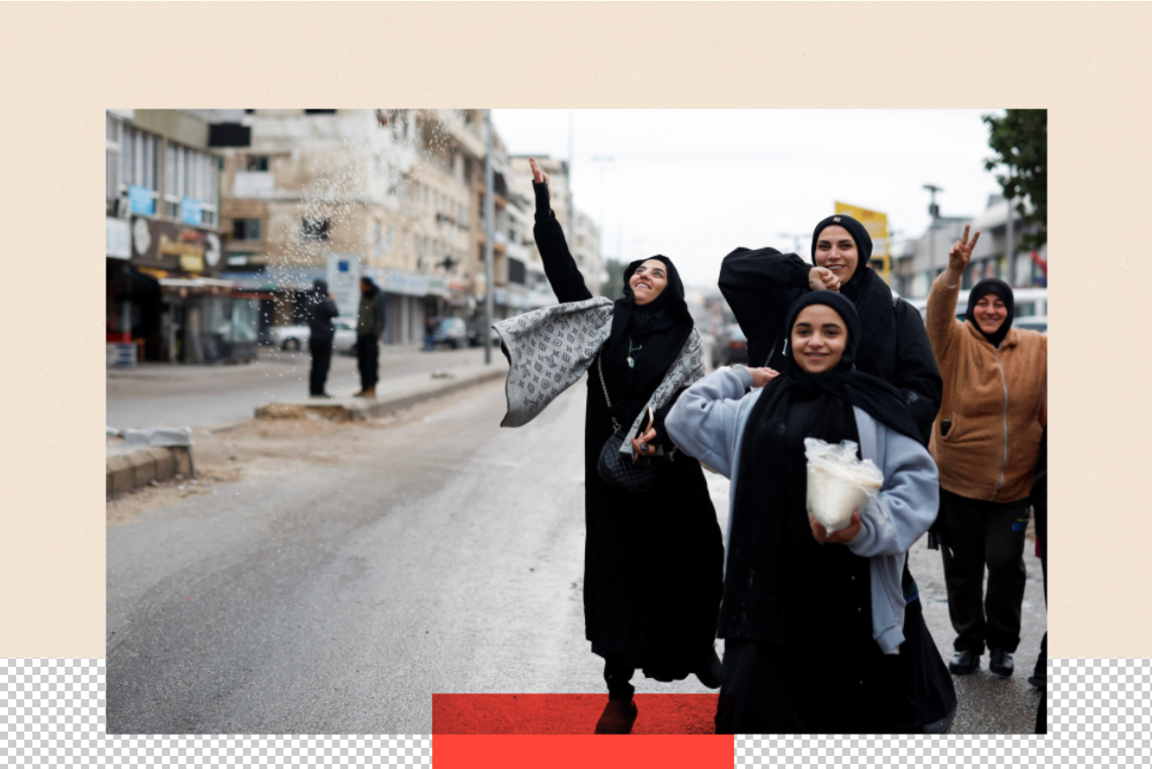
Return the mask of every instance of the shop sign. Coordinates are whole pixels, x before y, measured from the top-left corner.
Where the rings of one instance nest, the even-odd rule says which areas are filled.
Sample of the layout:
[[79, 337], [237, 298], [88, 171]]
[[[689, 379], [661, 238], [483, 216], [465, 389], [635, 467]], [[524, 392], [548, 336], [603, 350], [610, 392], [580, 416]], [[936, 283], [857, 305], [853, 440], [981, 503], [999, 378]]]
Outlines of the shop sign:
[[181, 221], [187, 224], [198, 226], [202, 224], [202, 207], [199, 201], [188, 198], [182, 198], [180, 206], [181, 214]]
[[119, 259], [131, 259], [131, 226], [127, 220], [110, 217], [106, 217], [106, 256]]
[[[132, 263], [138, 265], [191, 273], [199, 273], [205, 270], [206, 254], [210, 255], [208, 265], [213, 267], [212, 260], [219, 261], [218, 236], [188, 227], [182, 227], [170, 222], [137, 218], [132, 225]], [[215, 238], [217, 243], [216, 248], [212, 250], [208, 235]]]
[[155, 200], [152, 190], [142, 187], [133, 185], [129, 187], [129, 197], [131, 212], [140, 214], [151, 215], [155, 215]]

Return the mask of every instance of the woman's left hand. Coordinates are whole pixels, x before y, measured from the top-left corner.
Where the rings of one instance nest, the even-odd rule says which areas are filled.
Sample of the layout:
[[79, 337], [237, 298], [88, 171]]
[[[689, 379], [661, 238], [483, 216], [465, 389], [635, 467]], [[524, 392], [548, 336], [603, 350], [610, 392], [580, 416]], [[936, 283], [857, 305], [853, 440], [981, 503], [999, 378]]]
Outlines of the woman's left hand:
[[823, 525], [815, 519], [814, 515], [809, 511], [810, 524], [814, 538], [820, 543], [847, 544], [852, 541], [862, 528], [862, 524], [858, 512], [853, 511], [850, 524], [845, 528], [829, 534]]
[[653, 442], [657, 436], [656, 429], [652, 428], [642, 434], [639, 438], [639, 440], [635, 438], [631, 439], [633, 452], [641, 456], [655, 456], [656, 448]]

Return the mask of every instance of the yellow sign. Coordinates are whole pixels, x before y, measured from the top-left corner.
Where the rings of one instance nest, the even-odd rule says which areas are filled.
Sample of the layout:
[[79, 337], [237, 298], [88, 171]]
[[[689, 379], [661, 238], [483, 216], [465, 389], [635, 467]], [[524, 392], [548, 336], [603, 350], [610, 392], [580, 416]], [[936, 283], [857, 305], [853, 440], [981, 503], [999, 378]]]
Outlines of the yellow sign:
[[889, 239], [887, 218], [886, 214], [866, 209], [837, 201], [835, 207], [835, 214], [847, 214], [858, 220], [864, 227], [873, 241], [872, 258], [881, 258], [883, 265], [883, 277], [886, 283], [891, 283], [890, 278], [891, 265], [888, 245]]

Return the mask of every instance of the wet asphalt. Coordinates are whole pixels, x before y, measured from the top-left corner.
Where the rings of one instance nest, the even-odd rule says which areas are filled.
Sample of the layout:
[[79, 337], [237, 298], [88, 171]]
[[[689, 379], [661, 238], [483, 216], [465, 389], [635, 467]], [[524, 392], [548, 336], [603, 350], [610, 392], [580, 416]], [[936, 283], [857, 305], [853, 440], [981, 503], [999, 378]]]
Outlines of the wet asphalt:
[[[501, 382], [480, 386], [404, 423], [366, 432], [361, 456], [322, 471], [269, 474], [218, 486], [216, 493], [156, 509], [107, 531], [107, 724], [109, 733], [430, 733], [432, 693], [602, 693], [601, 665], [584, 640], [581, 586], [583, 551], [583, 384], [573, 387], [531, 424], [514, 430], [497, 428], [505, 407]], [[953, 733], [1030, 733], [1040, 696], [1026, 683], [1046, 621], [1039, 564], [1029, 551], [1023, 634], [1014, 678], [1003, 680], [988, 675], [986, 655], [980, 672], [955, 679], [960, 702]], [[946, 660], [952, 653], [939, 553], [925, 550], [923, 540], [913, 548], [911, 567], [921, 587], [927, 621]], [[639, 693], [709, 693], [695, 679], [668, 685], [635, 676]], [[708, 475], [723, 531], [726, 526], [727, 480]]]

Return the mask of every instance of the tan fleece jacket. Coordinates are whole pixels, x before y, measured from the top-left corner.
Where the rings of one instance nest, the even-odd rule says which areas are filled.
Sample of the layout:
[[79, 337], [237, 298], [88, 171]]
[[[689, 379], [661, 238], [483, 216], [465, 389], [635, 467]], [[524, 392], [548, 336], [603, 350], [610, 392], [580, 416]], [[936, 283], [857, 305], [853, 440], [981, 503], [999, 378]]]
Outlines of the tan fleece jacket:
[[[941, 275], [932, 285], [926, 309], [926, 330], [944, 382], [943, 400], [933, 430], [929, 449], [938, 466], [941, 485], [946, 490], [970, 499], [1006, 503], [1028, 497], [1038, 456], [1047, 381], [1047, 336], [1034, 331], [1011, 328], [997, 351], [970, 322], [955, 319], [959, 287], [947, 288]], [[941, 426], [950, 423], [945, 435]]]

